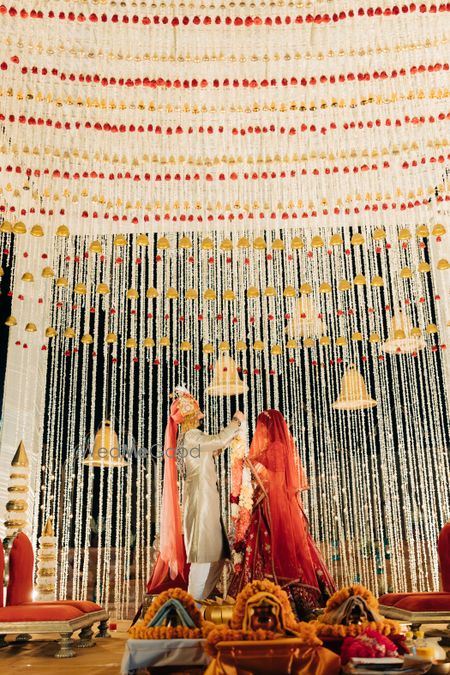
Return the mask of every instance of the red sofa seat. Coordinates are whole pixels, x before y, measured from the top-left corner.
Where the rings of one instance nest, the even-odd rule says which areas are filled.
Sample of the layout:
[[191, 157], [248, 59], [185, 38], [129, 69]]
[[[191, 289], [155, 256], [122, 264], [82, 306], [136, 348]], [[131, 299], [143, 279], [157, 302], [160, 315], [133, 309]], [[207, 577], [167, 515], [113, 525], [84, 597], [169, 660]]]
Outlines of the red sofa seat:
[[4, 607], [0, 608], [0, 623], [21, 622], [43, 622], [48, 621], [52, 622], [61, 621], [67, 621], [85, 616], [81, 610], [65, 605], [56, 606], [53, 604], [46, 604], [28, 604]]
[[391, 607], [412, 612], [450, 612], [450, 593], [444, 592], [431, 592], [427, 593], [397, 593], [387, 594], [379, 598], [380, 605]]
[[101, 606], [91, 601], [73, 600], [62, 600], [56, 601], [50, 600], [52, 601], [41, 601], [29, 603], [25, 603], [21, 606], [51, 606], [55, 607], [62, 606], [67, 606], [72, 607], [78, 610], [83, 613], [87, 613], [101, 611], [104, 609]]

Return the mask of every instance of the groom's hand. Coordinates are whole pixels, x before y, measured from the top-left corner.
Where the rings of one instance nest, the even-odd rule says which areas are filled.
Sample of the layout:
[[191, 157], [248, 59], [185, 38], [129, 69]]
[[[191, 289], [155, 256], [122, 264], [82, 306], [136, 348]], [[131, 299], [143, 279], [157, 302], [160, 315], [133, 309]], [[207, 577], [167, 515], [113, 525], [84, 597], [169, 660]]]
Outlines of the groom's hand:
[[243, 423], [245, 419], [245, 414], [240, 411], [236, 411], [233, 417], [236, 420], [240, 422], [241, 425]]

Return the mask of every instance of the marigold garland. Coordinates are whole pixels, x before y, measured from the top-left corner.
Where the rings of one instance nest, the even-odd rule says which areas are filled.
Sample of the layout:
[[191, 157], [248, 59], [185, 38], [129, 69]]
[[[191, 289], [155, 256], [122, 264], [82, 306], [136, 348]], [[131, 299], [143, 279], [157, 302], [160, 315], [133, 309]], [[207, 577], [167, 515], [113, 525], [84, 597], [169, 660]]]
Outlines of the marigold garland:
[[365, 587], [360, 584], [356, 584], [342, 588], [334, 593], [327, 601], [324, 615], [339, 607], [349, 598], [357, 595], [363, 598], [370, 609], [377, 611], [378, 609], [378, 602], [373, 594]]
[[[129, 633], [132, 638], [139, 639], [201, 639], [206, 635], [214, 628], [214, 624], [204, 621], [198, 609], [192, 596], [185, 591], [179, 588], [174, 588], [161, 593], [153, 602], [147, 610], [143, 619], [129, 629]], [[195, 624], [195, 628], [191, 628], [184, 626], [157, 626], [149, 627], [148, 625], [157, 613], [166, 602], [173, 598], [181, 602]]]
[[355, 637], [361, 634], [368, 629], [374, 630], [384, 636], [398, 634], [400, 630], [399, 624], [391, 620], [386, 619], [382, 622], [366, 622], [362, 624], [352, 624], [348, 625], [338, 624], [325, 624], [317, 620], [310, 622], [316, 632], [317, 636], [322, 639], [331, 638], [336, 638]]

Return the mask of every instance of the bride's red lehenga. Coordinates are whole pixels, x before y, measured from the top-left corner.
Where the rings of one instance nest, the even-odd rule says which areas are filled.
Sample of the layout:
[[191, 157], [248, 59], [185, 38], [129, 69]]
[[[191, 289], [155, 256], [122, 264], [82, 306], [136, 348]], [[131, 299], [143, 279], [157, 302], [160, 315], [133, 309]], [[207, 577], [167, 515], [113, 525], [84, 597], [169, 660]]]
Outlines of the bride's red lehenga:
[[248, 463], [253, 475], [255, 486], [252, 514], [249, 526], [242, 541], [235, 547], [243, 552], [243, 560], [240, 571], [234, 574], [228, 592], [234, 598], [245, 584], [253, 580], [268, 578], [289, 589], [296, 603], [308, 607], [324, 604], [328, 595], [335, 591], [335, 584], [311, 536], [301, 502], [301, 491], [309, 488], [293, 438], [281, 413], [276, 410], [268, 410], [259, 415], [249, 454]]

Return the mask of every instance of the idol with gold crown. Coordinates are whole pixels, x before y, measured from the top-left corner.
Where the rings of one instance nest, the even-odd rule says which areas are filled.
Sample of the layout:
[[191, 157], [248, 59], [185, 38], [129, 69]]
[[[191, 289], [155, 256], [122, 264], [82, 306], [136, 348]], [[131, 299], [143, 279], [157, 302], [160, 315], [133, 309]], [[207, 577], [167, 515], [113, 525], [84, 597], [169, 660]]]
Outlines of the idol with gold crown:
[[[176, 585], [185, 581], [186, 560], [190, 565], [187, 590], [197, 601], [206, 598], [214, 589], [222, 571], [224, 563], [230, 552], [227, 538], [221, 517], [219, 496], [214, 458], [225, 448], [229, 446], [244, 420], [244, 415], [237, 411], [230, 423], [218, 434], [210, 435], [200, 429], [204, 415], [197, 400], [181, 385], [175, 390], [165, 435], [164, 450], [164, 479], [161, 512], [159, 556], [147, 589], [149, 593], [155, 593], [170, 582]], [[180, 467], [184, 474], [183, 515], [182, 521], [178, 495], [177, 471]]]

